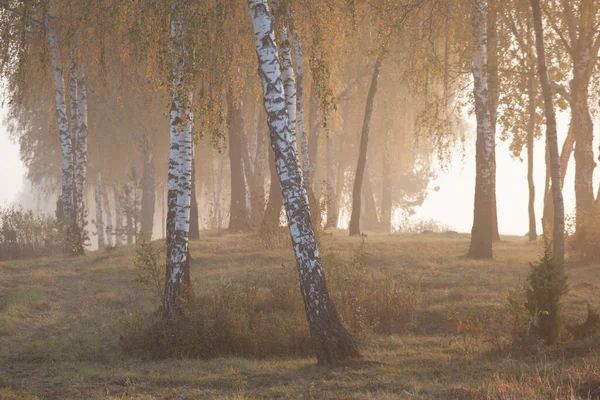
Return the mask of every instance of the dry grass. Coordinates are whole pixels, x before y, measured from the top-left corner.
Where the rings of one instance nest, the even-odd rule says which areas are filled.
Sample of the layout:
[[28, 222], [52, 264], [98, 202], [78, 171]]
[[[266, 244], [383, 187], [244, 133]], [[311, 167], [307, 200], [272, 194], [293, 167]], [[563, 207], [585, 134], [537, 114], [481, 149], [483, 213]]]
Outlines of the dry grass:
[[[397, 278], [423, 291], [419, 327], [404, 335], [386, 335], [370, 332], [362, 339], [364, 361], [330, 367], [317, 367], [313, 358], [248, 359], [229, 357], [208, 360], [174, 359], [151, 361], [124, 354], [119, 349], [122, 314], [136, 307], [151, 309], [154, 305], [151, 295], [143, 292], [135, 285], [134, 250], [128, 249], [71, 259], [54, 258], [0, 263], [0, 399], [196, 399], [200, 398], [235, 399], [290, 398], [295, 399], [462, 399], [482, 398], [503, 399], [584, 399], [600, 397], [600, 344], [597, 337], [548, 348], [531, 349], [526, 352], [506, 346], [499, 352], [495, 343], [475, 340], [468, 351], [445, 316], [452, 306], [464, 313], [490, 317], [490, 331], [505, 333], [503, 314], [506, 292], [518, 286], [528, 270], [528, 263], [536, 259], [541, 249], [520, 238], [505, 238], [496, 246], [494, 262], [467, 260], [468, 236], [448, 234], [368, 236], [366, 264], [373, 279]], [[265, 277], [295, 263], [290, 249], [267, 249], [252, 235], [203, 236], [192, 248], [192, 272], [197, 292], [214, 289], [228, 280], [244, 276]], [[565, 304], [567, 325], [584, 319], [587, 301], [599, 306], [600, 264], [596, 263], [567, 266], [571, 289]], [[321, 237], [321, 252], [350, 258], [360, 241], [341, 232]]]

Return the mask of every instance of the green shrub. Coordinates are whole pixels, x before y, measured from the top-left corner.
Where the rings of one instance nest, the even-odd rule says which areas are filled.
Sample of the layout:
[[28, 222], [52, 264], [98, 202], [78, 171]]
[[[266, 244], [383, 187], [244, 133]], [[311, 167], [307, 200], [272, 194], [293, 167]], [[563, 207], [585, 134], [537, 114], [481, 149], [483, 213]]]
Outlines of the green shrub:
[[568, 291], [567, 277], [562, 264], [557, 262], [552, 258], [550, 247], [546, 249], [540, 260], [531, 265], [531, 270], [527, 278], [527, 283], [525, 288], [526, 306], [533, 319], [532, 333], [542, 339], [548, 344], [554, 344], [559, 340], [562, 327], [560, 311], [561, 299]]

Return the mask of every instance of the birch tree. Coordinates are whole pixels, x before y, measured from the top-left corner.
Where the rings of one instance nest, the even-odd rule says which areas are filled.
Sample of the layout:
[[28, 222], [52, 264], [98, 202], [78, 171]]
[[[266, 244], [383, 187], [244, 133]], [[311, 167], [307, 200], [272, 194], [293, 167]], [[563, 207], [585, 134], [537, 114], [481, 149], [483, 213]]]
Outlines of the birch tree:
[[165, 288], [163, 304], [163, 314], [165, 318], [169, 318], [178, 310], [180, 297], [184, 292], [184, 284], [190, 281], [189, 275], [189, 226], [191, 194], [191, 170], [193, 142], [191, 132], [192, 128], [190, 104], [190, 93], [186, 94], [185, 69], [186, 51], [185, 47], [183, 19], [185, 10], [181, 2], [175, 1], [171, 5], [170, 40], [170, 60], [171, 64], [170, 91], [171, 98], [170, 121], [170, 146], [168, 184], [167, 243], [167, 262]]
[[247, 0], [254, 31], [259, 68], [259, 73], [262, 83], [264, 95], [264, 105], [268, 116], [271, 144], [275, 157], [276, 165], [292, 243], [296, 258], [302, 293], [310, 331], [319, 364], [328, 364], [345, 358], [358, 356], [358, 349], [355, 341], [342, 324], [335, 307], [329, 295], [311, 222], [307, 194], [299, 166], [297, 152], [293, 144], [285, 98], [281, 69], [277, 57], [277, 49], [272, 21], [266, 0]]
[[47, 33], [55, 88], [55, 107], [56, 117], [58, 125], [62, 151], [62, 182], [61, 209], [64, 220], [69, 222], [71, 230], [75, 227], [74, 221], [75, 215], [73, 191], [74, 193], [73, 156], [72, 136], [67, 115], [64, 76], [60, 63], [61, 58], [60, 47], [56, 34], [55, 9], [54, 4], [50, 4], [49, 12], [45, 20], [45, 25]]
[[493, 195], [495, 190], [495, 159], [493, 155], [495, 144], [495, 139], [492, 118], [490, 111], [489, 85], [487, 69], [488, 65], [487, 56], [487, 25], [488, 5], [487, 0], [475, 0], [473, 7], [473, 32], [476, 44], [473, 64], [472, 68], [474, 81], [474, 87], [475, 109], [477, 124], [476, 155], [476, 179], [474, 213], [474, 218], [469, 255], [475, 258], [492, 258], [492, 246], [494, 226], [491, 222], [494, 217], [494, 199]]

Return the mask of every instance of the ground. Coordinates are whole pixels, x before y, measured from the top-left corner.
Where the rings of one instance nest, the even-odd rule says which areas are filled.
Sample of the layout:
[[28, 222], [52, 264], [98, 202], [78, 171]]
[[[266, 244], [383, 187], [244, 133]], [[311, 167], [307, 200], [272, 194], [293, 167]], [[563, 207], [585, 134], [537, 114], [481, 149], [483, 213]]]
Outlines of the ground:
[[[418, 326], [401, 335], [366, 334], [361, 341], [362, 360], [327, 367], [317, 366], [314, 358], [289, 357], [254, 359], [230, 356], [206, 360], [188, 359], [151, 360], [122, 353], [120, 346], [124, 313], [149, 303], [149, 295], [141, 292], [136, 277], [134, 247], [107, 252], [91, 252], [80, 258], [51, 258], [0, 262], [0, 399], [211, 399], [254, 399], [275, 398], [308, 399], [462, 399], [481, 398], [514, 399], [545, 398], [597, 398], [600, 394], [600, 345], [596, 337], [528, 351], [516, 351], [506, 342], [495, 342], [494, 332], [507, 333], [512, 327], [495, 325], [484, 318], [505, 313], [507, 291], [521, 286], [528, 271], [528, 263], [536, 259], [543, 248], [518, 237], [505, 237], [494, 246], [495, 261], [476, 261], [465, 258], [469, 243], [468, 235], [447, 234], [373, 235], [366, 237], [366, 267], [383, 277], [393, 275], [409, 282], [422, 293]], [[254, 235], [204, 235], [192, 244], [192, 274], [198, 292], [224, 281], [244, 275], [265, 276], [286, 266], [294, 266], [293, 255], [287, 245], [268, 250]], [[567, 325], [584, 319], [587, 301], [598, 307], [600, 283], [599, 264], [570, 263], [567, 267], [571, 289], [564, 302]], [[361, 241], [340, 231], [320, 237], [322, 253], [352, 254]], [[447, 321], [449, 309], [480, 318], [485, 338], [456, 331], [456, 321]]]

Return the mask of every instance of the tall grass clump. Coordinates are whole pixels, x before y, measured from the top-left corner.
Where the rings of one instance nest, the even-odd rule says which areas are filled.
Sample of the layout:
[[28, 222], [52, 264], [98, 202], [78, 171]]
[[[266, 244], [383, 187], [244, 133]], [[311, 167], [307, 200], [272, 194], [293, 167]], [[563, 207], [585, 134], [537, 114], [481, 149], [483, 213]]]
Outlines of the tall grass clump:
[[[149, 307], [130, 310], [124, 313], [121, 346], [125, 353], [156, 359], [172, 357], [208, 358], [225, 355], [260, 358], [290, 356], [312, 356], [312, 345], [306, 319], [296, 268], [287, 265], [267, 275], [252, 275], [222, 281], [218, 285], [208, 288], [191, 287], [180, 301], [182, 311], [167, 322], [162, 318], [162, 286], [164, 282], [164, 255], [149, 244], [144, 244], [138, 250], [135, 262], [138, 272], [137, 282], [152, 295]], [[403, 333], [417, 326], [419, 310], [422, 298], [420, 289], [398, 278], [371, 273], [368, 266], [369, 257], [364, 239], [351, 256], [345, 257], [333, 254], [324, 254], [323, 261], [331, 295], [345, 325], [360, 340], [365, 339], [367, 333], [390, 334]]]

